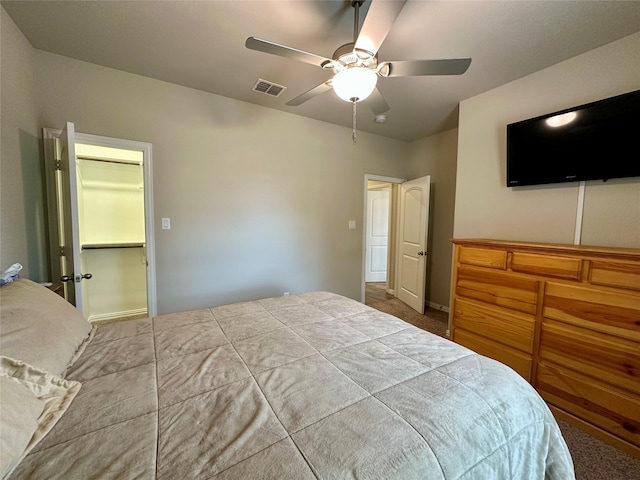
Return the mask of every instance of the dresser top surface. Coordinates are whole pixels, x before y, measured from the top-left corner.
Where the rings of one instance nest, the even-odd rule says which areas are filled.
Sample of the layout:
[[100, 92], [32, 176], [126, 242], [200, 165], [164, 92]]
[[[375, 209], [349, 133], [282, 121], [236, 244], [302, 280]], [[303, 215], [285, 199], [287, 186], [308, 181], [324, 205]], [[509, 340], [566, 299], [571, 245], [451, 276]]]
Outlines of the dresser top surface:
[[580, 256], [618, 259], [625, 260], [636, 260], [640, 261], [640, 249], [576, 245], [551, 243], [531, 242], [514, 241], [490, 239], [472, 238], [455, 238], [451, 240], [455, 245], [482, 248], [497, 248], [502, 249], [524, 251], [541, 254], [554, 255], [576, 255]]

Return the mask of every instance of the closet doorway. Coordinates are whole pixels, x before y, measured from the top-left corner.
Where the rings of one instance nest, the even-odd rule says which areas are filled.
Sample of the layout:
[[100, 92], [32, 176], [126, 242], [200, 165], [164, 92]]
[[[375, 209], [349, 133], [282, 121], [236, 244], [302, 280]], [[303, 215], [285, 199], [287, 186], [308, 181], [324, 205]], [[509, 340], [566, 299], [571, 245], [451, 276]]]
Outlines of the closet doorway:
[[64, 282], [65, 297], [77, 307], [90, 322], [107, 321], [136, 317], [154, 316], [156, 311], [154, 250], [151, 178], [151, 144], [78, 133], [74, 133], [74, 125], [69, 123], [63, 131], [44, 129], [45, 155], [47, 163], [47, 184], [52, 261], [52, 275], [54, 282], [59, 278]]

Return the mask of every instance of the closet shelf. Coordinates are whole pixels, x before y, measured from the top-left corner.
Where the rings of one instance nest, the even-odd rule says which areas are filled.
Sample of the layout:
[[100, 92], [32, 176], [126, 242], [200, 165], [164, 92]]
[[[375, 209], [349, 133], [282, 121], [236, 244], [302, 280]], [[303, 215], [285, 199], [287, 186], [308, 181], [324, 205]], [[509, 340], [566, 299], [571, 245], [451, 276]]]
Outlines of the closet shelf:
[[97, 249], [103, 249], [126, 248], [138, 248], [145, 247], [145, 242], [121, 242], [123, 243], [117, 242], [119, 243], [110, 243], [88, 244], [82, 244], [82, 250]]

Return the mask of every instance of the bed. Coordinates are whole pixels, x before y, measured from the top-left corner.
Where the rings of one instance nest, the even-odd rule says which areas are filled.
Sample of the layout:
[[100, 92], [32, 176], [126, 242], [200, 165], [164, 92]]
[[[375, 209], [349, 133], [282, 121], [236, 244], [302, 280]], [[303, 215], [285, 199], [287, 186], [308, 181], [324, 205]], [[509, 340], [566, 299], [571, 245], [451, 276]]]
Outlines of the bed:
[[315, 479], [573, 479], [573, 462], [554, 418], [537, 392], [509, 367], [350, 299], [324, 291], [264, 299], [91, 327], [69, 303], [38, 284], [22, 278], [1, 288], [1, 429], [3, 478], [28, 479]]

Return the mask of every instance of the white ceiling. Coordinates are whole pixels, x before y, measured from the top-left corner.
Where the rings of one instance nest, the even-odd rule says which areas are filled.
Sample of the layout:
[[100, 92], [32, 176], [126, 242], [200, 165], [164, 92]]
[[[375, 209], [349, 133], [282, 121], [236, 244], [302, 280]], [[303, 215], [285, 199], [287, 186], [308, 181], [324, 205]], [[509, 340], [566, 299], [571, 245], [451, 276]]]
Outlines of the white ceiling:
[[[344, 126], [351, 127], [351, 104], [338, 99], [331, 90], [297, 107], [285, 106], [287, 101], [329, 79], [332, 73], [311, 65], [247, 49], [244, 44], [247, 37], [253, 36], [330, 58], [337, 47], [353, 40], [353, 10], [349, 1], [275, 0], [249, 1], [3, 1], [2, 5], [35, 48], [149, 77]], [[457, 126], [457, 105], [462, 100], [636, 32], [640, 30], [640, 1], [524, 1], [442, 1], [408, 0], [378, 53], [379, 61], [459, 57], [472, 57], [471, 67], [463, 76], [393, 78], [381, 78], [377, 86], [390, 107], [386, 124], [376, 124], [372, 112], [363, 104], [358, 104], [358, 129], [406, 141], [416, 140]], [[259, 77], [288, 87], [281, 97], [274, 98], [250, 90]], [[360, 19], [365, 17], [369, 0], [361, 9]]]

